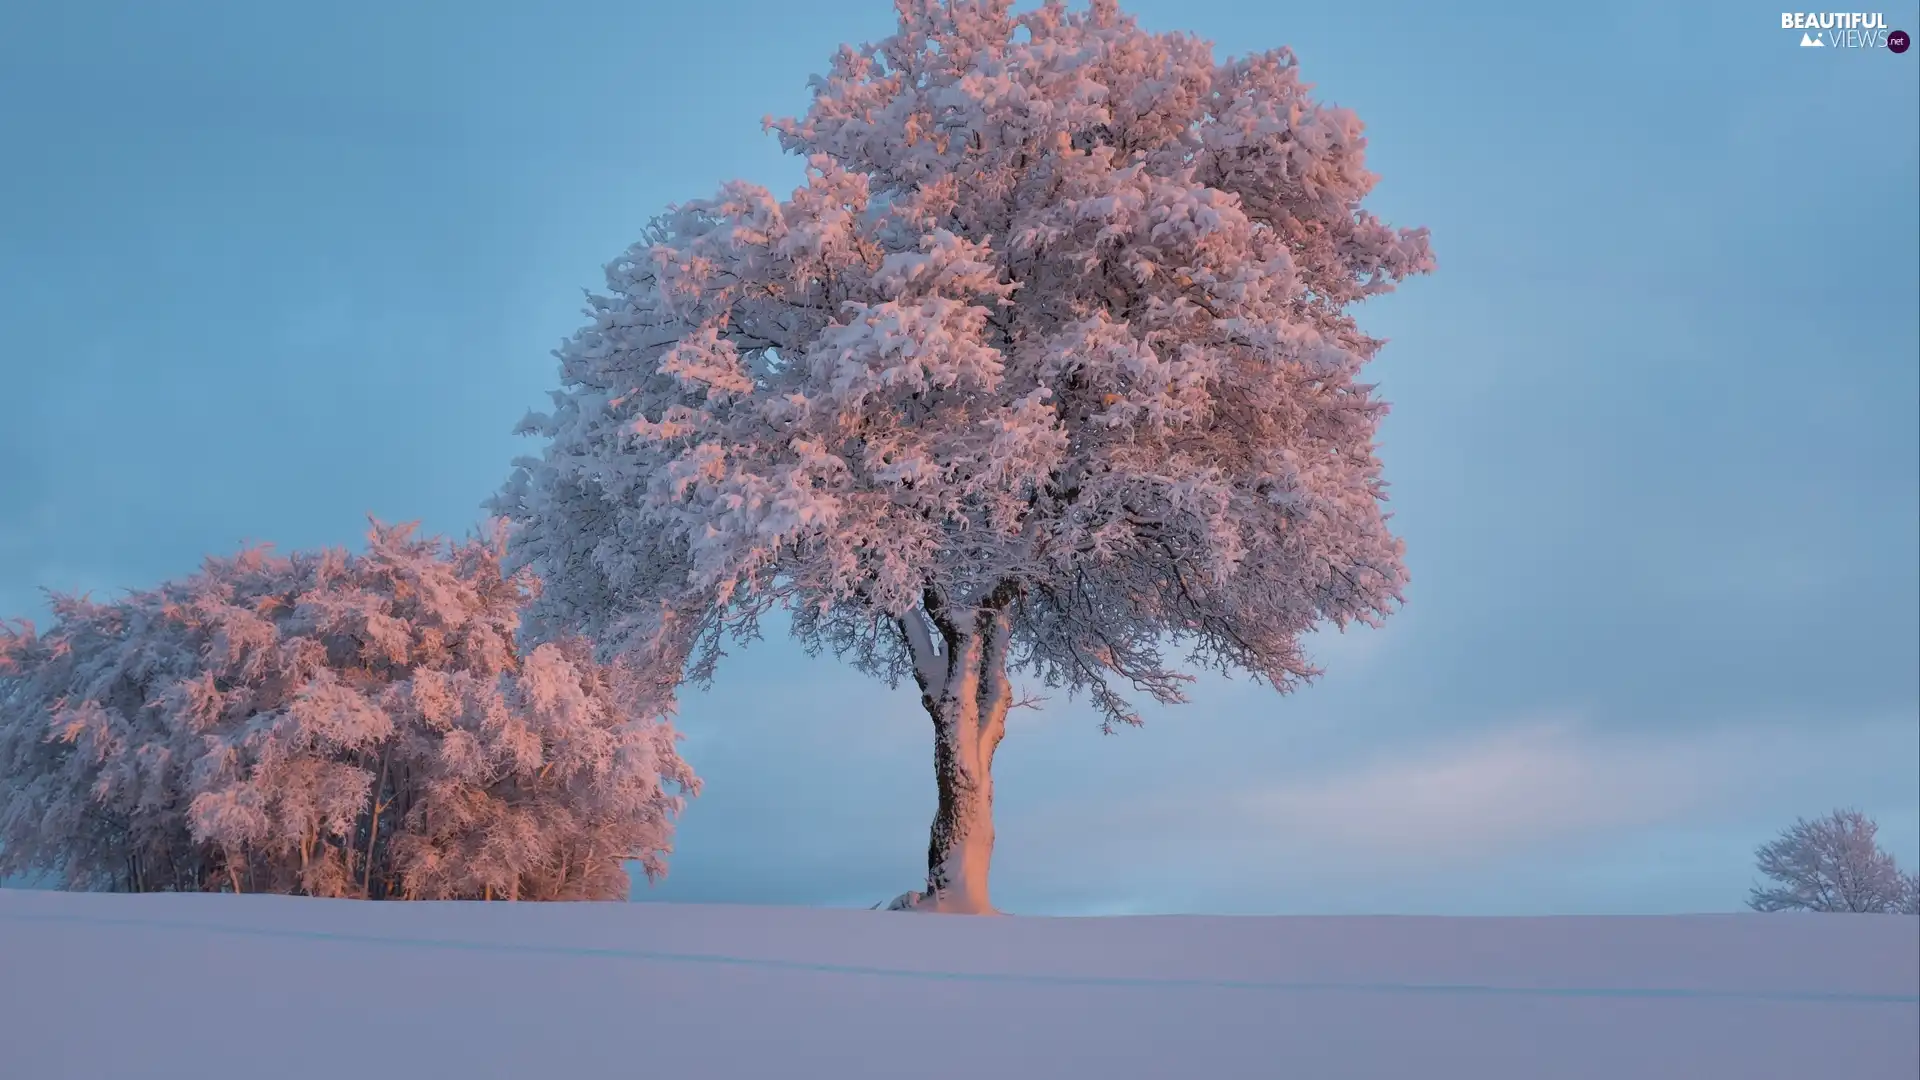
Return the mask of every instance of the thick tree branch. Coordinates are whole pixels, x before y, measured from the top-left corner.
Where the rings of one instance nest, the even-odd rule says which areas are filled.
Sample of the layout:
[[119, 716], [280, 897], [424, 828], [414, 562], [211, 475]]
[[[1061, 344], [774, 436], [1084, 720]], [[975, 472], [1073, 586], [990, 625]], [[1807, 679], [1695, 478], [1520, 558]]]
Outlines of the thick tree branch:
[[940, 634], [945, 646], [944, 655], [951, 664], [951, 658], [957, 653], [961, 635], [959, 627], [953, 620], [939, 591], [934, 586], [927, 586], [923, 591], [923, 605], [928, 617]]
[[924, 695], [934, 695], [939, 692], [944, 676], [944, 664], [938, 648], [927, 628], [926, 622], [920, 611], [912, 611], [897, 618], [896, 622], [908, 646], [912, 659], [916, 683]]
[[982, 734], [996, 743], [1012, 701], [1010, 681], [1007, 672], [1007, 663], [1010, 634], [1010, 622], [1005, 609], [984, 609], [979, 620], [983, 642], [980, 664], [980, 704], [978, 720]]

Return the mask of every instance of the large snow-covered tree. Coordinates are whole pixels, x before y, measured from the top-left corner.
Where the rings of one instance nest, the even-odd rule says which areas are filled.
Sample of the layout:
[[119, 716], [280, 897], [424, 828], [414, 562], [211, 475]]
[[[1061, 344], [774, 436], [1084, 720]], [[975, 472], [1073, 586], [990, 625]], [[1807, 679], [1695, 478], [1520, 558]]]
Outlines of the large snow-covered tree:
[[797, 637], [891, 680], [912, 679], [933, 725], [937, 795], [923, 908], [988, 911], [992, 763], [1013, 698], [1010, 670], [1086, 696], [1111, 727], [1138, 722], [1137, 698], [1176, 703], [1196, 667], [1240, 670], [1283, 690], [1314, 674], [1299, 639], [1314, 626], [1378, 620], [1400, 599], [1403, 546], [1389, 530], [1374, 434], [1386, 407], [1359, 376], [1382, 343], [1358, 328], [1350, 306], [1433, 266], [1425, 231], [1389, 228], [1359, 206], [1373, 185], [1356, 116], [1313, 100], [1288, 50], [1219, 61], [1193, 36], [1147, 33], [1108, 0], [1014, 14], [1005, 0], [900, 0], [897, 32], [877, 45], [840, 51], [802, 118], [768, 122], [786, 149], [807, 159], [807, 182], [784, 200], [746, 182], [668, 211], [606, 272], [607, 292], [591, 297], [590, 323], [562, 347], [554, 409], [522, 424], [545, 445], [518, 468], [494, 507], [516, 523], [515, 548], [548, 582], [532, 618], [703, 680], [729, 637], [753, 635], [768, 612], [789, 608]]
[[527, 573], [503, 574], [498, 535], [451, 545], [375, 524], [363, 554], [332, 550], [280, 557], [260, 548], [208, 561], [200, 573], [107, 603], [55, 596], [50, 628], [0, 627], [0, 874], [47, 873], [69, 888], [121, 890], [231, 890], [374, 898], [622, 899], [629, 889], [625, 861], [637, 859], [650, 877], [663, 872], [674, 815], [697, 781], [677, 753], [675, 732], [663, 718], [673, 688], [620, 665], [600, 665], [580, 639], [555, 639], [523, 652], [516, 643], [517, 612], [535, 584]]

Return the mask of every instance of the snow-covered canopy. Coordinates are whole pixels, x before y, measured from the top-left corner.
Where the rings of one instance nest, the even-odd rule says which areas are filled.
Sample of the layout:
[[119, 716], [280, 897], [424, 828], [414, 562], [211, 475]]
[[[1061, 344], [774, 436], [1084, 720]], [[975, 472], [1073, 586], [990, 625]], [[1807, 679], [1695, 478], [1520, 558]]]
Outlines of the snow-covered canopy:
[[208, 561], [200, 573], [108, 602], [55, 596], [50, 628], [0, 627], [0, 873], [51, 872], [68, 887], [132, 890], [225, 889], [368, 897], [569, 899], [626, 896], [625, 858], [662, 873], [681, 794], [698, 786], [664, 717], [669, 689], [597, 664], [580, 641], [561, 639], [520, 653], [515, 638], [519, 610], [533, 583], [526, 575], [503, 575], [498, 539], [447, 544], [376, 524], [363, 554], [331, 550], [279, 556], [260, 548]]
[[706, 672], [724, 630], [752, 630], [772, 605], [792, 606], [799, 635], [895, 679], [916, 669], [912, 638], [957, 612], [1007, 609], [1014, 665], [1090, 696], [1111, 722], [1136, 720], [1128, 690], [1173, 702], [1187, 677], [1170, 647], [1197, 664], [1242, 669], [1282, 688], [1311, 673], [1297, 638], [1320, 622], [1372, 621], [1390, 609], [1405, 582], [1401, 543], [1389, 532], [1374, 434], [1385, 407], [1359, 375], [1381, 344], [1358, 329], [1348, 307], [1432, 266], [1425, 230], [1391, 229], [1358, 206], [1373, 184], [1357, 117], [1313, 101], [1288, 50], [1217, 62], [1205, 41], [1145, 32], [1107, 0], [1075, 12], [1056, 2], [1017, 17], [1004, 0], [901, 0], [899, 32], [875, 46], [840, 51], [804, 117], [768, 122], [787, 149], [808, 158], [808, 182], [785, 199], [745, 182], [671, 210], [607, 270], [607, 292], [591, 297], [591, 322], [563, 347], [553, 409], [522, 427], [545, 440], [495, 505], [516, 523], [516, 549], [547, 581], [536, 618]]

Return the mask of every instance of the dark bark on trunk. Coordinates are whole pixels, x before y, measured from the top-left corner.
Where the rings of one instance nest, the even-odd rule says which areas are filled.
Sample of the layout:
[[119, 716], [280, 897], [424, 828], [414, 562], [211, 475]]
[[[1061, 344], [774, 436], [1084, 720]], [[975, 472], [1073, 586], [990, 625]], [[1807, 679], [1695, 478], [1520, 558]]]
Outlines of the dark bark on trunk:
[[377, 858], [381, 816], [387, 806], [383, 800], [390, 764], [391, 746], [383, 747], [370, 801], [367, 849], [362, 885], [364, 899], [376, 899], [372, 889]]
[[937, 685], [924, 680], [922, 702], [933, 722], [937, 809], [929, 831], [927, 890], [920, 906], [939, 911], [981, 914], [992, 912], [989, 881], [994, 836], [991, 763], [1001, 738], [1010, 701], [1010, 686], [1006, 668], [1009, 625], [1006, 608], [1012, 597], [1011, 589], [1003, 586], [959, 623], [932, 602], [927, 610], [941, 636], [943, 677]]

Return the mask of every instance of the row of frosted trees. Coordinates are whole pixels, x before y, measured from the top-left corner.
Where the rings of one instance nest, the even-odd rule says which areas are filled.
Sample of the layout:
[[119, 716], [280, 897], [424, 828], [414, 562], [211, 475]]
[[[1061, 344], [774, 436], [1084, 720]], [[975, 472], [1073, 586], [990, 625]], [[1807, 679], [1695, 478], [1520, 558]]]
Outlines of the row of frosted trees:
[[498, 539], [450, 544], [375, 524], [364, 552], [325, 551], [281, 557], [262, 549], [208, 561], [198, 574], [107, 603], [58, 596], [46, 634], [20, 623], [0, 635], [0, 875], [35, 875], [76, 890], [265, 892], [360, 898], [585, 900], [626, 896], [629, 860], [657, 875], [670, 848], [671, 818], [698, 782], [679, 756], [665, 710], [671, 689], [618, 664], [598, 664], [583, 641], [561, 637], [523, 650], [515, 632], [531, 579], [503, 571]]

